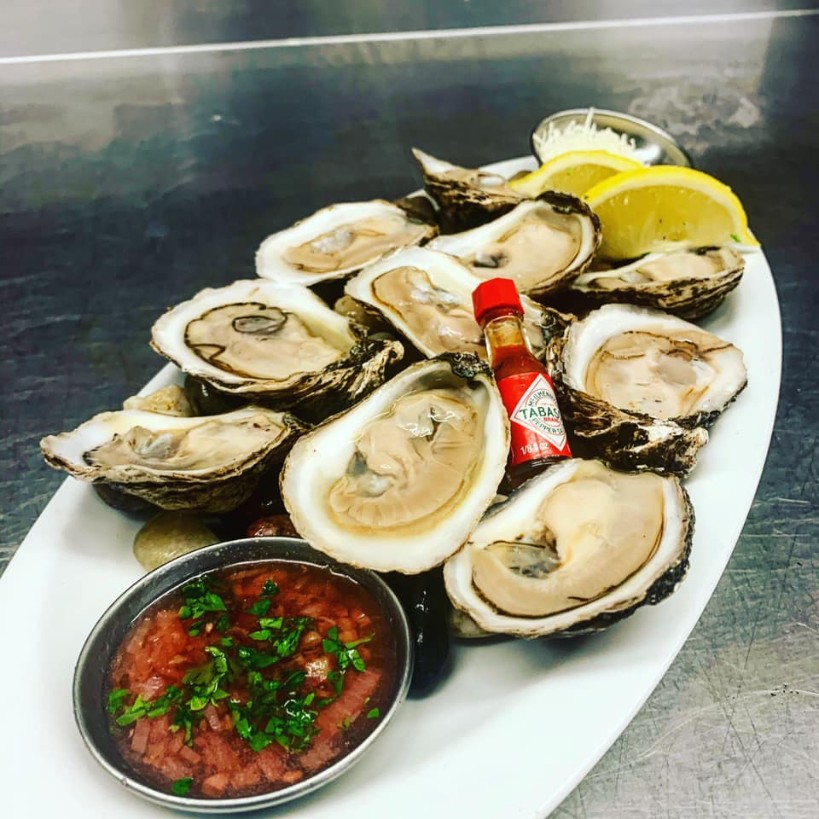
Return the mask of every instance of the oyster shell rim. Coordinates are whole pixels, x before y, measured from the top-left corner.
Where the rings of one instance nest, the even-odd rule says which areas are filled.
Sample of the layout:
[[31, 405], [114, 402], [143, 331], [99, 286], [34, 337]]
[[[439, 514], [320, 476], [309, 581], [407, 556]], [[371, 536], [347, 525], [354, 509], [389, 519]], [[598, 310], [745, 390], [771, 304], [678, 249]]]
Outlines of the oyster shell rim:
[[[691, 321], [702, 318], [717, 308], [730, 293], [738, 286], [744, 274], [745, 262], [743, 255], [728, 247], [716, 248], [700, 248], [692, 250], [697, 254], [715, 250], [726, 251], [733, 255], [733, 263], [712, 276], [705, 278], [686, 276], [671, 281], [634, 283], [625, 282], [609, 290], [595, 288], [573, 281], [558, 295], [568, 309], [590, 311], [611, 303], [628, 304], [658, 310]], [[637, 268], [657, 257], [669, 255], [668, 253], [651, 254], [627, 265], [623, 265], [609, 272], [615, 273], [625, 268]]]
[[[390, 307], [374, 303], [377, 299], [372, 294], [372, 285], [379, 276], [403, 266], [415, 266], [430, 276], [429, 267], [414, 263], [417, 255], [429, 256], [428, 262], [438, 261], [452, 267], [453, 275], [462, 275], [470, 280], [474, 280], [475, 287], [484, 280], [474, 274], [457, 256], [426, 246], [399, 249], [363, 268], [345, 283], [344, 294], [366, 309], [373, 311], [420, 353], [429, 359], [448, 353], [435, 351], [422, 341], [399, 313]], [[530, 337], [530, 342], [537, 347], [537, 357], [542, 359], [546, 349], [545, 321], [543, 313], [544, 307], [526, 295], [520, 296], [524, 311], [524, 319], [539, 324], [541, 336], [537, 343]], [[407, 265], [387, 266], [402, 256], [407, 256]]]
[[[286, 458], [281, 470], [279, 482], [281, 497], [297, 531], [317, 549], [346, 564], [375, 571], [392, 571], [404, 574], [418, 574], [440, 565], [452, 554], [463, 545], [496, 495], [497, 487], [504, 474], [510, 439], [509, 420], [489, 367], [475, 356], [467, 353], [448, 353], [412, 364], [376, 389], [359, 403], [345, 411], [332, 416], [301, 437]], [[392, 401], [384, 396], [407, 382], [412, 382], [445, 366], [449, 373], [468, 382], [480, 381], [487, 390], [491, 401], [484, 424], [499, 422], [502, 433], [498, 442], [487, 435], [487, 442], [493, 446], [485, 448], [482, 469], [491, 485], [478, 496], [456, 544], [440, 548], [425, 559], [411, 565], [411, 561], [396, 561], [394, 557], [377, 563], [350, 552], [350, 541], [361, 541], [361, 533], [351, 535], [339, 527], [333, 527], [334, 541], [322, 534], [317, 534], [314, 518], [295, 506], [289, 497], [290, 483], [295, 470], [294, 459], [300, 457], [302, 448], [309, 450], [318, 436], [326, 434], [329, 427], [345, 417], [352, 422], [359, 416], [372, 417], [380, 413], [369, 413], [369, 407], [380, 402], [384, 410]], [[431, 534], [427, 533], [398, 536], [408, 544], [403, 551]], [[384, 534], [374, 533], [372, 540], [384, 540]], [[318, 461], [318, 450], [312, 450], [313, 459]], [[347, 543], [340, 544], [341, 537], [347, 537]], [[387, 558], [395, 554], [395, 546]], [[354, 441], [351, 437], [349, 447], [353, 447]], [[451, 521], [454, 516], [448, 515], [446, 520]], [[494, 467], [490, 462], [495, 457]]]
[[447, 229], [447, 233], [472, 229], [501, 216], [527, 198], [502, 185], [496, 190], [475, 185], [465, 180], [446, 178], [447, 171], [453, 169], [490, 174], [504, 179], [503, 175], [482, 166], [474, 169], [452, 163], [434, 156], [416, 147], [412, 147], [410, 151], [421, 169], [425, 193], [433, 201], [440, 211], [442, 225]]
[[612, 308], [685, 325], [724, 340], [712, 333], [679, 317], [630, 304], [613, 303], [589, 312], [583, 318], [568, 322], [562, 333], [554, 335], [547, 343], [546, 361], [555, 385], [564, 418], [572, 434], [593, 448], [594, 456], [615, 468], [628, 471], [647, 470], [685, 477], [695, 468], [699, 450], [709, 441], [708, 429], [747, 386], [747, 368], [743, 367], [743, 378], [737, 389], [718, 407], [668, 419], [660, 419], [639, 411], [619, 408], [566, 382], [565, 350], [572, 328], [596, 313]]
[[[525, 289], [518, 287], [520, 293], [538, 300], [565, 289], [571, 281], [587, 269], [591, 263], [602, 239], [600, 220], [583, 200], [568, 194], [556, 191], [547, 191], [532, 199], [523, 199], [516, 205], [500, 216], [477, 227], [457, 233], [442, 234], [428, 243], [428, 248], [448, 253], [460, 259], [460, 255], [453, 248], [459, 247], [459, 241], [464, 244], [466, 234], [472, 234], [472, 239], [478, 232], [482, 232], [481, 239], [493, 230], [502, 230], [517, 217], [537, 208], [538, 204], [546, 204], [553, 211], [562, 215], [574, 214], [587, 220], [591, 235], [584, 225], [581, 246], [569, 265], [552, 275], [549, 280]], [[496, 275], [503, 270], [499, 267], [492, 275]]]
[[275, 255], [274, 250], [288, 238], [309, 235], [308, 226], [311, 221], [335, 217], [340, 211], [363, 210], [367, 207], [377, 207], [394, 215], [401, 215], [408, 223], [426, 226], [426, 231], [415, 240], [399, 247], [406, 247], [426, 243], [437, 234], [438, 228], [412, 215], [404, 208], [386, 199], [378, 199], [337, 202], [320, 208], [279, 231], [268, 235], [259, 245], [254, 256], [255, 271], [259, 278], [281, 284], [297, 284], [309, 287], [321, 283], [344, 279], [354, 274], [367, 265], [377, 261], [398, 248], [390, 248], [361, 264], [353, 265], [333, 271], [328, 274], [314, 273], [303, 273], [295, 270], [288, 264], [281, 261], [281, 254]]
[[[644, 604], [655, 605], [671, 595], [687, 573], [694, 534], [695, 515], [689, 494], [677, 476], [660, 474], [665, 499], [671, 492], [680, 503], [679, 524], [675, 533], [664, 522], [662, 540], [655, 554], [639, 569], [622, 583], [598, 598], [576, 607], [541, 617], [530, 617], [507, 614], [496, 609], [472, 586], [470, 552], [474, 547], [471, 539], [444, 564], [444, 577], [447, 593], [454, 607], [465, 614], [484, 634], [476, 634], [474, 638], [493, 637], [504, 634], [527, 639], [542, 637], [564, 637], [595, 633], [629, 616]], [[575, 471], [578, 464], [591, 459], [575, 458], [556, 464], [527, 481], [511, 493], [507, 499], [489, 509], [484, 518], [488, 519], [508, 509], [523, 492], [539, 490], [542, 484], [561, 484], [562, 473]], [[661, 574], [649, 574], [648, 567], [659, 560], [663, 541], [677, 535], [677, 550], [671, 549]], [[627, 599], [616, 601], [616, 606], [603, 608], [604, 603], [632, 582], [639, 586]], [[500, 627], [486, 616], [502, 621]]]
[[[40, 442], [41, 453], [49, 466], [65, 471], [73, 478], [135, 497], [167, 511], [204, 511], [218, 513], [231, 511], [249, 496], [266, 470], [281, 459], [294, 440], [309, 428], [292, 414], [254, 405], [248, 405], [219, 415], [201, 416], [173, 416], [140, 410], [118, 410], [99, 413], [71, 430], [44, 437]], [[153, 415], [158, 426], [194, 427], [213, 420], [241, 416], [249, 417], [261, 414], [279, 421], [283, 430], [276, 438], [249, 453], [243, 458], [221, 468], [190, 470], [158, 470], [136, 464], [127, 464], [108, 469], [91, 466], [56, 452], [51, 448], [54, 441], [66, 442], [81, 430], [88, 431], [95, 424], [103, 424], [112, 416], [124, 414], [146, 420]], [[108, 439], [101, 437], [100, 442]]]
[[[150, 345], [156, 352], [169, 360], [185, 373], [205, 381], [219, 392], [261, 402], [280, 409], [292, 409], [306, 402], [312, 402], [329, 393], [342, 393], [350, 401], [371, 387], [371, 381], [382, 384], [384, 372], [390, 364], [403, 358], [404, 349], [399, 340], [366, 335], [366, 329], [335, 311], [307, 287], [292, 283], [284, 284], [264, 279], [240, 279], [218, 288], [204, 288], [190, 298], [168, 309], [153, 325]], [[284, 294], [285, 298], [304, 299], [320, 318], [321, 322], [348, 336], [350, 344], [345, 353], [322, 370], [295, 372], [288, 379], [280, 380], [248, 377], [233, 375], [207, 362], [184, 344], [184, 339], [175, 331], [167, 348], [163, 347], [158, 340], [173, 321], [186, 319], [193, 306], [228, 292], [259, 289]], [[199, 317], [198, 311], [189, 318]]]
[[[689, 430], [698, 426], [711, 426], [726, 407], [730, 405], [747, 385], [747, 369], [744, 365], [744, 356], [741, 350], [730, 342], [705, 329], [674, 315], [634, 305], [615, 303], [603, 306], [568, 324], [562, 336], [563, 347], [560, 359], [562, 365], [560, 376], [566, 387], [587, 396], [593, 401], [609, 406], [631, 417], [650, 418], [656, 421], [667, 420]], [[575, 381], [575, 376], [567, 371], [566, 356], [574, 351], [566, 349], [572, 345], [572, 330], [581, 324], [589, 322], [584, 329], [590, 327], [592, 320], [605, 320], [616, 311], [634, 320], [634, 324], [618, 331], [620, 333], [633, 329], [641, 322], [659, 324], [671, 324], [682, 330], [689, 328], [705, 335], [709, 335], [735, 350], [739, 353], [743, 376], [735, 390], [725, 402], [714, 408], [707, 407], [686, 415], [675, 416], [668, 419], [659, 419], [647, 413], [617, 407], [589, 393], [570, 382]], [[612, 332], [605, 340], [615, 336]]]

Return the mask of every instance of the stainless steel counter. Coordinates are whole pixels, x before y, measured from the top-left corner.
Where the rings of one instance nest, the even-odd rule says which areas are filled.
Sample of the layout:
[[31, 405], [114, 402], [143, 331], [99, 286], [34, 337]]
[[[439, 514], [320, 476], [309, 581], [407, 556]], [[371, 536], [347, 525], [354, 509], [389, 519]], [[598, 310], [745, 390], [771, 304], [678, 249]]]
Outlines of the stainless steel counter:
[[[556, 812], [555, 817], [813, 817], [819, 815], [816, 503], [817, 291], [819, 168], [816, 162], [819, 22], [815, 7], [778, 16], [756, 12], [797, 8], [789, 3], [692, 3], [687, 11], [721, 13], [722, 17], [674, 19], [679, 4], [616, 3], [540, 4], [421, 4], [409, 15], [402, 4], [335, 4], [332, 15], [315, 3], [301, 3], [301, 15], [260, 16], [251, 4], [238, 4], [227, 20], [199, 16], [197, 25], [122, 27], [120, 16], [98, 17], [72, 40], [58, 25], [37, 30], [28, 11], [15, 12], [21, 37], [0, 40], [0, 229], [3, 249], [2, 444], [0, 456], [3, 509], [0, 566], [9, 559], [63, 477], [42, 464], [36, 442], [46, 433], [67, 429], [135, 392], [161, 365], [147, 344], [151, 324], [162, 311], [203, 287], [253, 275], [253, 253], [262, 236], [329, 202], [378, 196], [395, 197], [419, 185], [410, 145], [470, 165], [525, 154], [530, 126], [550, 111], [589, 104], [637, 113], [676, 133], [703, 169], [728, 182], [741, 196], [775, 274], [783, 318], [784, 364], [780, 405], [765, 474], [733, 558], [698, 626], [657, 690], [621, 738]], [[167, 50], [50, 59], [48, 52], [158, 46]], [[226, 48], [185, 49], [175, 46], [230, 41]], [[450, 28], [477, 25], [496, 28], [453, 33]], [[96, 2], [89, 7], [110, 13], [116, 4]], [[336, 37], [284, 43], [281, 37]], [[235, 41], [263, 37], [275, 41], [244, 45]]]

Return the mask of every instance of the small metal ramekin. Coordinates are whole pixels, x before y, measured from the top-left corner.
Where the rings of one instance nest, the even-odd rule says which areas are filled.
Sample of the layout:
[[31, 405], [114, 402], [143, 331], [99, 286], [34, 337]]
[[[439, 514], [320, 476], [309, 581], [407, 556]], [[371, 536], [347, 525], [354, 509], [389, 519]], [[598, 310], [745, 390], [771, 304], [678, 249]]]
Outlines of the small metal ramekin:
[[673, 136], [654, 124], [633, 115], [602, 109], [577, 108], [557, 112], [540, 121], [532, 131], [530, 142], [532, 151], [539, 162], [543, 162], [536, 148], [535, 134], [545, 134], [551, 124], [560, 129], [572, 122], [582, 123], [592, 110], [592, 123], [601, 129], [608, 128], [616, 133], [625, 135], [633, 140], [636, 150], [636, 159], [648, 165], [676, 165], [686, 167], [694, 167], [691, 158]]
[[[270, 537], [245, 539], [216, 544], [182, 556], [150, 572], [121, 595], [100, 618], [84, 644], [75, 669], [73, 692], [75, 721], [88, 749], [103, 768], [133, 793], [166, 807], [207, 813], [248, 811], [280, 804], [311, 792], [335, 779], [357, 762], [382, 732], [407, 695], [412, 669], [412, 644], [406, 616], [396, 596], [376, 574], [344, 565], [314, 550], [302, 539]], [[238, 798], [218, 799], [182, 797], [160, 791], [145, 782], [121, 756], [111, 733], [106, 708], [107, 679], [114, 656], [134, 621], [155, 601], [193, 578], [208, 572], [260, 562], [266, 560], [287, 560], [329, 568], [360, 583], [375, 597], [394, 636], [396, 647], [394, 682], [387, 698], [389, 703], [371, 734], [345, 756], [315, 775], [276, 791]]]

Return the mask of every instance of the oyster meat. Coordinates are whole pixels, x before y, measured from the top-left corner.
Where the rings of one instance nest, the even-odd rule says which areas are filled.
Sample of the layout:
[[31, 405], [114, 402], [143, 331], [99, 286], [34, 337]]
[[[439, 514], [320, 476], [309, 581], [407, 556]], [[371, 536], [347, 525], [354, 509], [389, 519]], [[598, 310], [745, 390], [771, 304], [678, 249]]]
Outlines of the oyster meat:
[[565, 294], [571, 309], [592, 307], [614, 302], [629, 303], [655, 308], [689, 319], [699, 318], [716, 308], [730, 291], [739, 284], [744, 270], [744, 258], [731, 248], [724, 247], [651, 254], [630, 264], [606, 270], [590, 270], [582, 274], [570, 284]]
[[[377, 310], [424, 355], [430, 358], [446, 352], [470, 352], [485, 360], [487, 354], [482, 332], [474, 318], [471, 295], [481, 281], [459, 260], [447, 254], [425, 248], [408, 248], [366, 267], [345, 285], [345, 294]], [[545, 349], [541, 308], [529, 298], [521, 297], [527, 334], [535, 354], [541, 358]]]
[[207, 382], [220, 391], [263, 401], [279, 408], [296, 406], [307, 400], [315, 402], [330, 395], [344, 403], [355, 399], [383, 381], [386, 367], [403, 356], [403, 347], [396, 340], [367, 338], [363, 330], [329, 308], [320, 298], [304, 287], [258, 279], [238, 281], [223, 288], [205, 290], [168, 311], [154, 324], [151, 343], [155, 350], [175, 363], [186, 373]]
[[376, 570], [415, 574], [434, 567], [460, 547], [494, 497], [505, 468], [509, 445], [509, 424], [501, 399], [488, 368], [473, 355], [455, 354], [417, 363], [403, 371], [350, 410], [325, 422], [298, 441], [285, 461], [281, 475], [281, 495], [295, 527], [314, 547], [346, 563]]
[[250, 406], [225, 414], [203, 417], [182, 417], [138, 410], [125, 410], [98, 414], [72, 431], [42, 438], [41, 449], [46, 460], [51, 466], [65, 470], [75, 477], [135, 496], [163, 509], [223, 512], [232, 510], [249, 497], [266, 470], [282, 458], [294, 440], [306, 428], [292, 416], [255, 406]]
[[256, 268], [258, 276], [276, 281], [309, 285], [324, 281], [346, 277], [395, 249], [421, 243], [434, 236], [437, 231], [435, 227], [412, 217], [402, 208], [383, 200], [376, 200], [368, 202], [343, 203], [329, 206], [320, 210], [289, 228], [269, 236], [260, 246], [256, 255]]
[[677, 478], [650, 473], [632, 474], [617, 472], [596, 461], [573, 459], [554, 466], [522, 485], [506, 501], [490, 509], [472, 535], [464, 549], [445, 563], [445, 584], [452, 603], [485, 631], [529, 637], [596, 631], [628, 615], [645, 603], [655, 604], [671, 593], [686, 571], [693, 532], [693, 512], [688, 496]]
[[535, 200], [522, 202], [506, 214], [482, 226], [461, 233], [441, 236], [429, 243], [429, 247], [458, 257], [481, 279], [503, 276], [514, 280], [520, 292], [538, 298], [563, 288], [588, 266], [600, 241], [599, 221], [584, 202], [566, 194], [546, 192]]
[[547, 354], [561, 399], [564, 417], [577, 436], [592, 446], [594, 453], [616, 467], [628, 469], [645, 468], [686, 475], [695, 465], [697, 452], [708, 440], [707, 428], [744, 387], [748, 378], [740, 349], [693, 324], [663, 313], [628, 305], [607, 305], [570, 324], [562, 337], [551, 340]]

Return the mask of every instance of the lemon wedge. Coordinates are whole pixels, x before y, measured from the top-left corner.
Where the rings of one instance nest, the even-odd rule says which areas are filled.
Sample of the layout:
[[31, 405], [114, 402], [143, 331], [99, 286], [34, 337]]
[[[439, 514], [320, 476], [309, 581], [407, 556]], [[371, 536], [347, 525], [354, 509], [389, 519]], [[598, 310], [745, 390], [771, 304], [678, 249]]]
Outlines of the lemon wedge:
[[653, 166], [621, 173], [604, 180], [587, 191], [584, 198], [601, 220], [602, 240], [599, 255], [611, 259], [625, 259], [674, 248], [720, 246], [732, 243], [755, 246], [760, 244], [749, 230], [747, 216], [740, 201], [728, 186], [706, 173], [679, 166]]
[[581, 196], [590, 188], [610, 177], [619, 173], [644, 168], [637, 160], [600, 150], [591, 151], [570, 151], [559, 155], [549, 160], [536, 170], [524, 176], [509, 182], [509, 187], [520, 193], [534, 198], [547, 190], [555, 190]]

